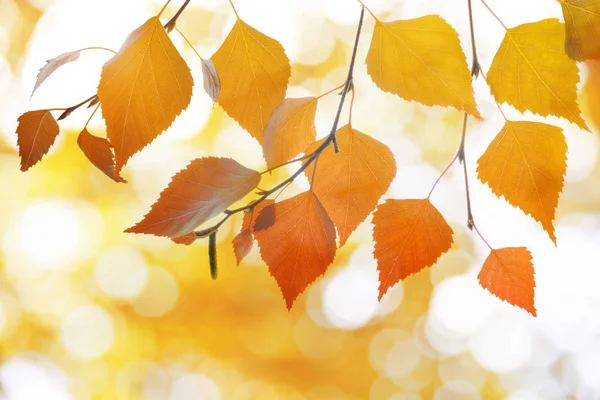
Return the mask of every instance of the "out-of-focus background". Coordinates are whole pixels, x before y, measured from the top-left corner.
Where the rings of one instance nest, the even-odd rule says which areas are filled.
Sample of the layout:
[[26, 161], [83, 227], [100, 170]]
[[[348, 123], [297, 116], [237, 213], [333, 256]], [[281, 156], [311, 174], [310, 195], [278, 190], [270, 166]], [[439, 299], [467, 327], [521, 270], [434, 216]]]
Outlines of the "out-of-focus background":
[[[185, 247], [161, 238], [121, 233], [144, 215], [173, 175], [192, 159], [208, 155], [233, 157], [248, 167], [264, 169], [260, 146], [215, 105], [202, 90], [201, 64], [176, 31], [170, 35], [193, 70], [196, 86], [190, 108], [150, 146], [134, 157], [123, 173], [129, 184], [115, 184], [90, 165], [76, 145], [76, 136], [90, 114], [80, 109], [61, 124], [61, 134], [47, 156], [26, 173], [19, 172], [15, 131], [19, 114], [32, 109], [72, 106], [95, 92], [102, 63], [111, 56], [108, 52], [90, 51], [54, 74], [29, 100], [37, 72], [46, 60], [66, 52], [93, 45], [118, 49], [126, 36], [163, 6], [160, 0], [0, 0], [0, 399], [104, 399], [201, 400], [234, 399], [390, 399], [600, 399], [600, 171], [597, 127], [589, 134], [556, 119], [548, 119], [564, 128], [569, 148], [568, 171], [555, 222], [559, 247], [554, 247], [541, 227], [476, 181], [474, 163], [504, 124], [481, 78], [474, 84], [483, 122], [471, 121], [466, 144], [475, 220], [492, 246], [528, 246], [535, 262], [537, 319], [497, 299], [478, 286], [476, 277], [488, 250], [467, 227], [462, 171], [454, 165], [431, 198], [456, 232], [454, 246], [436, 265], [399, 283], [377, 303], [378, 273], [373, 259], [370, 218], [354, 233], [324, 277], [299, 297], [290, 313], [256, 248], [238, 268], [230, 244], [242, 221], [236, 217], [220, 231], [218, 247], [220, 275], [216, 282], [209, 278], [206, 242]], [[389, 145], [396, 157], [398, 173], [386, 197], [423, 198], [459, 146], [462, 115], [457, 111], [407, 102], [378, 90], [367, 75], [364, 62], [374, 23], [367, 15], [360, 46], [355, 78], [354, 127]], [[318, 95], [344, 82], [360, 8], [354, 0], [239, 0], [234, 2], [243, 20], [282, 43], [293, 64], [289, 96]], [[205, 58], [212, 56], [233, 24], [235, 18], [226, 0], [193, 0], [177, 25]], [[470, 50], [466, 1], [426, 0], [410, 1], [366, 0], [367, 5], [383, 20], [405, 19], [433, 13], [442, 15], [459, 33], [468, 59]], [[559, 2], [490, 0], [490, 4], [508, 26], [562, 15]], [[486, 70], [505, 32], [481, 5], [474, 0], [477, 43], [482, 64]], [[333, 94], [320, 101], [317, 117], [318, 132], [323, 137], [330, 128], [338, 98]], [[581, 100], [588, 121], [599, 116], [597, 88], [588, 87]], [[90, 123], [90, 131], [102, 137], [104, 128], [99, 112]], [[173, 0], [163, 17], [168, 19], [184, 1]], [[289, 174], [290, 169], [273, 175], [264, 187]], [[286, 191], [288, 195], [307, 187], [302, 180]], [[505, 106], [509, 118], [524, 118]], [[589, 69], [583, 65], [582, 82], [586, 82]]]

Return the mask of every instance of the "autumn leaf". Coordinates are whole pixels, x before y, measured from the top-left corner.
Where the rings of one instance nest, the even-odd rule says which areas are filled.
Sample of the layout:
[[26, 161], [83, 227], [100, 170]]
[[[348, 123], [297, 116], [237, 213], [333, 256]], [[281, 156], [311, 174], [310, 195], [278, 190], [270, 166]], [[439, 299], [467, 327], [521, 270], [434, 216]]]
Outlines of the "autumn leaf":
[[198, 237], [195, 232], [191, 232], [184, 235], [170, 238], [172, 241], [177, 244], [183, 244], [187, 246], [190, 245], [195, 242], [198, 238]]
[[596, 0], [558, 0], [562, 7], [566, 30], [565, 50], [570, 58], [577, 61], [583, 61], [589, 59], [600, 59], [600, 1]]
[[142, 233], [175, 238], [186, 235], [211, 218], [223, 212], [231, 204], [241, 199], [256, 187], [260, 180], [260, 174], [239, 164], [234, 159], [224, 158], [209, 157], [193, 160], [186, 168], [175, 175], [167, 188], [162, 191], [159, 198], [145, 217], [133, 227], [129, 228], [124, 232], [137, 233]]
[[567, 145], [561, 128], [542, 123], [523, 121], [506, 121], [505, 125], [478, 161], [477, 173], [480, 180], [488, 184], [496, 196], [504, 196], [510, 204], [521, 209], [541, 224], [556, 245], [553, 222], [560, 192], [562, 191], [566, 166]]
[[510, 248], [493, 249], [487, 258], [478, 276], [479, 283], [485, 289], [502, 300], [519, 307], [536, 316], [536, 310], [534, 304], [534, 291], [535, 285], [534, 272], [531, 253], [524, 247], [508, 247]]
[[255, 231], [254, 234], [259, 244], [261, 256], [268, 266], [271, 274], [277, 282], [285, 299], [287, 307], [290, 310], [296, 298], [311, 284], [320, 276], [324, 274], [327, 268], [333, 261], [336, 253], [335, 232], [335, 227], [318, 199], [313, 192], [307, 191], [291, 198], [267, 207], [263, 211], [274, 206], [275, 222], [271, 227]]
[[116, 173], [115, 168], [114, 156], [112, 150], [112, 146], [106, 139], [100, 138], [90, 134], [86, 127], [84, 128], [78, 137], [77, 142], [83, 153], [90, 161], [95, 166], [107, 176], [116, 182], [127, 183], [124, 179]]
[[316, 136], [315, 117], [318, 99], [314, 97], [306, 97], [304, 98], [293, 98], [285, 99], [273, 112], [263, 132], [263, 151], [268, 168], [272, 168], [289, 160], [301, 153], [315, 140]]
[[581, 116], [577, 100], [577, 85], [579, 81], [579, 71], [575, 61], [571, 60], [564, 52], [565, 26], [556, 19], [547, 19], [537, 22], [524, 24], [508, 29], [499, 49], [493, 60], [487, 76], [487, 81], [493, 95], [500, 104], [506, 102], [522, 112], [529, 111], [542, 116], [552, 115], [562, 117], [584, 129], [589, 130]]
[[98, 93], [107, 127], [107, 138], [114, 147], [116, 166], [116, 173], [119, 173], [129, 158], [150, 143], [161, 133], [169, 127], [175, 119], [189, 104], [192, 93], [193, 81], [189, 68], [174, 46], [157, 17], [153, 17], [140, 27], [131, 33], [117, 54], [103, 66]]
[[266, 199], [256, 205], [252, 211], [246, 212], [244, 213], [241, 231], [234, 237], [233, 242], [234, 252], [238, 266], [251, 250], [253, 246], [254, 238], [253, 234], [254, 230], [254, 224], [263, 209], [268, 206], [275, 204], [273, 200]]
[[291, 70], [290, 64], [282, 46], [279, 42], [267, 36], [238, 19], [222, 45], [211, 58], [218, 75], [221, 85], [221, 89], [217, 101], [229, 115], [262, 144], [262, 134], [272, 112], [284, 99]]
[[52, 59], [46, 61], [46, 64], [42, 67], [38, 73], [37, 77], [36, 82], [32, 91], [31, 97], [44, 81], [58, 69], [64, 65], [68, 63], [76, 61], [79, 58], [81, 50], [76, 50], [78, 51], [68, 52], [60, 55]]
[[587, 115], [597, 131], [600, 130], [600, 61], [592, 60], [586, 63], [588, 70], [588, 76], [583, 89], [583, 92], [587, 101]]
[[203, 85], [204, 89], [214, 102], [216, 102], [219, 95], [220, 89], [220, 82], [212, 60], [208, 59], [201, 59], [202, 63], [203, 79]]
[[[337, 228], [340, 238], [340, 247], [344, 245], [350, 235], [356, 228], [375, 208], [380, 198], [388, 189], [396, 173], [396, 166], [393, 154], [386, 145], [367, 135], [347, 125], [338, 130], [336, 134], [340, 153], [336, 154], [331, 145], [322, 152], [317, 161], [306, 170], [307, 178], [312, 179], [314, 167], [316, 171], [312, 188]], [[312, 152], [322, 145], [323, 139], [314, 143], [306, 150], [307, 154]]]
[[419, 18], [387, 22], [376, 21], [373, 36], [366, 59], [367, 71], [377, 86], [384, 91], [396, 94], [405, 99], [419, 102], [425, 105], [451, 106], [469, 113], [477, 118], [481, 118], [474, 99], [471, 76], [457, 32], [443, 19], [436, 15], [428, 15]]
[[19, 123], [16, 132], [18, 136], [17, 143], [19, 150], [19, 154], [21, 161], [21, 171], [25, 171], [38, 162], [48, 151], [53, 144], [60, 131], [58, 124], [49, 110], [36, 110], [24, 113], [18, 119]]
[[453, 231], [440, 213], [431, 203], [428, 199], [409, 199], [403, 200], [389, 199], [377, 209], [373, 216], [373, 238], [375, 242], [374, 256], [377, 260], [380, 284], [379, 289], [379, 296], [380, 300], [389, 288], [406, 277], [434, 264], [440, 256], [449, 250], [453, 242]]

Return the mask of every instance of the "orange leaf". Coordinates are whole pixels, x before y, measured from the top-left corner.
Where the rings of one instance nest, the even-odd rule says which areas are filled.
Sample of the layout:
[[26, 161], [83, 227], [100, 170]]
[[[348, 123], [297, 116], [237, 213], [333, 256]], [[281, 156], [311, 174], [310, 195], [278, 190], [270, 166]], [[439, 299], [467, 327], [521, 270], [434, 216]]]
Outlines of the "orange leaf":
[[239, 234], [234, 237], [233, 242], [234, 251], [238, 266], [251, 250], [253, 246], [254, 236], [253, 238], [254, 227], [253, 223], [257, 218], [265, 207], [272, 205], [275, 201], [267, 199], [258, 204], [251, 212], [245, 212], [243, 216], [242, 228]]
[[276, 204], [268, 206], [274, 208], [275, 222], [271, 227], [255, 231], [254, 234], [259, 244], [261, 256], [268, 266], [271, 274], [276, 280], [286, 301], [287, 308], [290, 310], [296, 298], [311, 284], [320, 276], [324, 274], [327, 268], [333, 261], [336, 253], [335, 228], [323, 207], [313, 192], [308, 191]]
[[46, 61], [46, 64], [42, 67], [38, 73], [35, 85], [33, 90], [30, 97], [32, 97], [35, 92], [44, 81], [59, 68], [67, 63], [76, 61], [79, 58], [81, 50], [76, 50], [78, 51], [68, 52], [60, 55], [52, 59]]
[[49, 110], [38, 110], [27, 112], [21, 115], [18, 119], [19, 124], [16, 131], [18, 138], [17, 142], [19, 149], [19, 153], [21, 160], [21, 171], [25, 171], [38, 162], [48, 151], [54, 142], [59, 132], [59, 126]]
[[131, 33], [117, 54], [103, 66], [98, 93], [107, 127], [107, 138], [114, 147], [116, 163], [116, 173], [119, 173], [129, 158], [153, 141], [156, 137], [170, 126], [175, 119], [189, 104], [192, 93], [193, 81], [189, 68], [174, 46], [157, 17], [152, 17], [143, 25]]
[[600, 61], [595, 60], [591, 60], [586, 63], [588, 70], [588, 76], [583, 89], [583, 92], [587, 101], [586, 113], [589, 118], [595, 127], [597, 131], [600, 130]]
[[268, 168], [272, 168], [289, 160], [301, 153], [315, 140], [316, 136], [315, 117], [318, 99], [314, 97], [308, 97], [304, 98], [294, 98], [286, 99], [274, 110], [268, 123], [263, 133], [263, 151]]
[[487, 258], [478, 276], [480, 285], [502, 300], [519, 307], [536, 317], [536, 310], [534, 304], [534, 291], [535, 285], [534, 272], [531, 253], [524, 247], [513, 248], [508, 248], [494, 249]]
[[222, 45], [211, 58], [218, 75], [221, 86], [217, 101], [227, 113], [255, 138], [262, 143], [262, 134], [272, 112], [284, 99], [291, 70], [289, 61], [280, 43], [253, 28], [241, 20], [237, 20], [231, 31]]
[[521, 209], [541, 224], [556, 245], [553, 222], [566, 171], [566, 158], [567, 146], [561, 128], [543, 123], [523, 121], [506, 121], [505, 125], [478, 161], [477, 173], [480, 180], [489, 185], [495, 195], [505, 197], [510, 204]]
[[[340, 153], [336, 154], [332, 145], [324, 150], [316, 162], [306, 170], [307, 178], [312, 179], [314, 167], [317, 171], [314, 176], [313, 189], [337, 228], [340, 238], [340, 246], [344, 245], [350, 235], [356, 228], [375, 208], [380, 198], [388, 189], [396, 173], [396, 166], [393, 154], [386, 145], [346, 124], [336, 132]], [[319, 140], [306, 150], [307, 154], [313, 152], [324, 140]]]
[[194, 240], [198, 239], [198, 236], [194, 233], [196, 232], [190, 232], [190, 233], [180, 236], [171, 238], [171, 239], [174, 243], [179, 244], [190, 245], [196, 241]]
[[116, 182], [120, 182], [127, 183], [124, 179], [115, 172], [115, 166], [114, 157], [110, 143], [105, 138], [100, 138], [90, 134], [86, 127], [85, 127], [79, 135], [77, 142], [82, 151], [92, 164], [110, 178]]
[[379, 206], [373, 217], [373, 238], [375, 242], [374, 256], [377, 260], [380, 280], [379, 293], [380, 300], [388, 289], [399, 281], [404, 279], [410, 275], [434, 264], [440, 256], [449, 250], [453, 242], [453, 231], [440, 213], [431, 203], [428, 199], [409, 199], [403, 200], [391, 199]]
[[174, 238], [188, 234], [205, 222], [224, 211], [229, 205], [241, 199], [257, 186], [260, 180], [260, 174], [239, 164], [234, 159], [208, 157], [193, 160], [186, 168], [175, 175], [167, 188], [162, 191], [159, 198], [151, 208], [150, 212], [139, 222], [124, 232], [150, 234]]

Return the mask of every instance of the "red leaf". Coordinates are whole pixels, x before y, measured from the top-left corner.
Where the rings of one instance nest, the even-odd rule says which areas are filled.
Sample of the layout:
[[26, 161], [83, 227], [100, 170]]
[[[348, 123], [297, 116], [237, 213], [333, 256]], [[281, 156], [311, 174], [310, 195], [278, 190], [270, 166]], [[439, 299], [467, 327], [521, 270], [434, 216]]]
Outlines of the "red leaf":
[[493, 249], [483, 265], [478, 277], [481, 286], [502, 300], [519, 307], [536, 316], [536, 310], [534, 304], [534, 291], [535, 285], [534, 272], [531, 253], [524, 247], [512, 248]]
[[243, 166], [232, 159], [224, 158], [207, 157], [193, 160], [186, 168], [175, 175], [167, 188], [162, 191], [159, 198], [145, 217], [133, 227], [129, 228], [124, 232], [150, 234], [174, 238], [188, 234], [205, 222], [224, 211], [228, 206], [244, 197], [258, 185], [261, 177], [259, 173]]
[[188, 234], [172, 238], [171, 239], [174, 243], [179, 244], [190, 245], [196, 241], [194, 240], [198, 239], [198, 237], [195, 233], [195, 232], [188, 233]]
[[287, 308], [290, 310], [296, 298], [311, 284], [320, 276], [324, 274], [328, 266], [333, 262], [336, 251], [336, 238], [335, 227], [320, 202], [312, 191], [308, 191], [274, 205], [275, 215], [275, 222], [271, 227], [253, 232], [260, 247], [261, 256], [268, 266], [271, 274], [276, 280], [286, 301]]
[[242, 227], [240, 232], [233, 240], [234, 251], [238, 266], [251, 250], [252, 249], [254, 240], [253, 233], [256, 228], [255, 224], [252, 223], [257, 220], [257, 216], [262, 215], [261, 211], [266, 208], [270, 209], [274, 202], [273, 200], [269, 200], [267, 199], [258, 204], [251, 212], [244, 213]]
[[19, 153], [21, 160], [21, 171], [25, 171], [38, 162], [48, 151], [54, 142], [59, 133], [59, 126], [49, 110], [36, 110], [24, 113], [18, 119], [19, 124], [16, 131], [18, 138], [17, 143], [19, 147]]
[[377, 260], [380, 280], [379, 299], [383, 297], [388, 288], [410, 275], [434, 264], [441, 255], [450, 249], [453, 242], [453, 231], [439, 212], [428, 199], [417, 199], [401, 200], [391, 199], [379, 206], [373, 217], [373, 236], [375, 243], [374, 255]]
[[116, 182], [127, 183], [122, 177], [115, 173], [115, 166], [114, 155], [112, 151], [112, 147], [108, 140], [91, 135], [85, 127], [79, 135], [77, 142], [79, 146], [85, 155], [90, 161], [95, 166], [107, 176]]

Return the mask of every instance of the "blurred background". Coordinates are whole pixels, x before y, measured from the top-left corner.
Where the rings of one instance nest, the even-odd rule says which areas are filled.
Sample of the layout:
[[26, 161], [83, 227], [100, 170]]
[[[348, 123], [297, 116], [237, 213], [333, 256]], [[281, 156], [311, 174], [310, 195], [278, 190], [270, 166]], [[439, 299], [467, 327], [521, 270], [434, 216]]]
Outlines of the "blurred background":
[[[242, 223], [238, 215], [220, 230], [218, 248], [220, 279], [210, 280], [206, 242], [200, 241], [186, 248], [163, 238], [121, 233], [144, 215], [173, 175], [195, 158], [210, 155], [234, 158], [250, 168], [265, 169], [259, 144], [221, 111], [202, 90], [201, 64], [176, 31], [170, 35], [193, 71], [196, 84], [192, 103], [171, 128], [130, 161], [123, 174], [130, 184], [116, 184], [94, 168], [80, 151], [75, 141], [90, 112], [81, 109], [61, 123], [61, 134], [47, 156], [25, 174], [19, 171], [15, 132], [18, 116], [28, 110], [75, 105], [95, 92], [102, 64], [111, 54], [92, 50], [59, 70], [29, 99], [38, 71], [45, 61], [65, 52], [95, 45], [118, 49], [126, 36], [164, 5], [160, 0], [0, 0], [0, 399], [120, 399], [182, 400], [255, 399], [390, 399], [599, 399], [600, 393], [600, 171], [597, 122], [600, 118], [600, 66], [582, 65], [581, 104], [593, 133], [586, 133], [553, 117], [546, 120], [565, 128], [569, 149], [567, 174], [557, 213], [556, 232], [559, 247], [554, 247], [541, 226], [494, 195], [475, 178], [475, 162], [504, 124], [482, 79], [474, 84], [484, 122], [470, 121], [467, 139], [467, 156], [475, 220], [492, 247], [527, 246], [534, 256], [537, 318], [498, 300], [479, 286], [476, 277], [489, 249], [467, 228], [462, 170], [455, 164], [431, 197], [455, 232], [455, 245], [437, 264], [397, 284], [378, 302], [378, 275], [373, 255], [370, 218], [357, 229], [324, 276], [299, 297], [290, 313], [256, 248], [237, 268], [230, 243]], [[367, 14], [356, 67], [353, 126], [387, 144], [395, 154], [399, 172], [386, 197], [422, 199], [459, 147], [462, 117], [459, 112], [438, 107], [428, 108], [381, 92], [367, 75], [364, 62], [374, 24]], [[239, 0], [235, 3], [242, 20], [282, 43], [293, 65], [288, 97], [317, 95], [344, 83], [360, 8], [354, 0]], [[193, 0], [177, 25], [204, 58], [212, 56], [232, 26], [235, 18], [226, 0]], [[465, 52], [470, 52], [467, 2], [436, 0], [403, 1], [369, 0], [365, 2], [382, 20], [408, 19], [431, 13], [443, 16], [459, 32]], [[508, 26], [548, 18], [562, 18], [559, 2], [490, 0], [490, 4]], [[505, 32], [478, 2], [474, 1], [478, 52], [486, 71]], [[332, 94], [319, 102], [316, 124], [321, 138], [329, 131], [339, 98]], [[88, 127], [93, 134], [104, 136], [103, 122], [99, 112]], [[265, 188], [287, 176], [294, 168], [284, 169], [261, 183]], [[504, 105], [508, 118], [542, 121], [531, 114], [523, 116]], [[284, 193], [288, 197], [308, 187], [301, 179]], [[174, 0], [162, 17], [169, 18], [184, 1]]]

